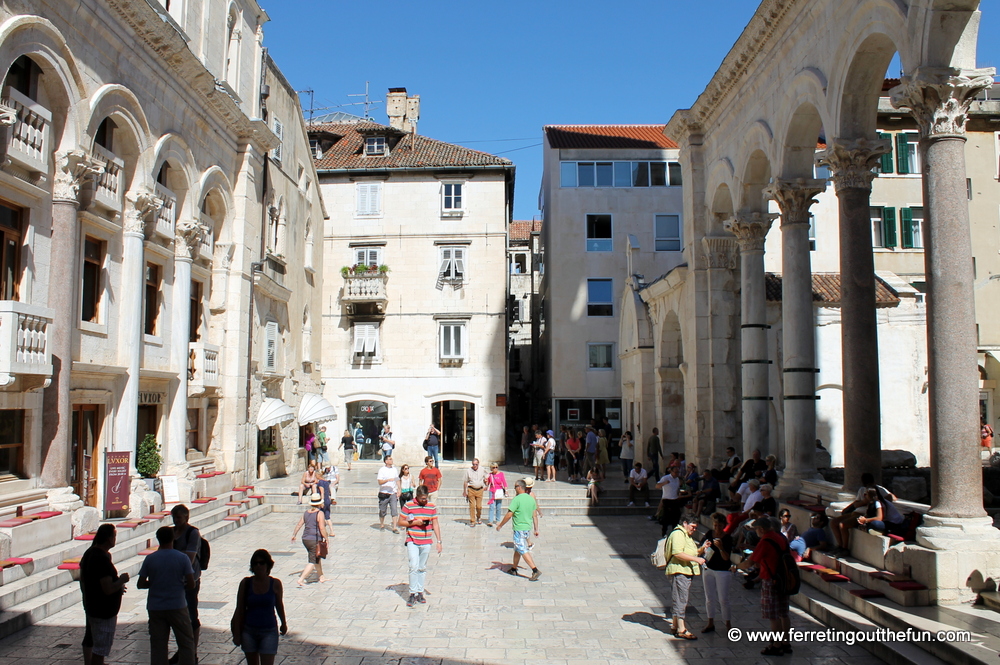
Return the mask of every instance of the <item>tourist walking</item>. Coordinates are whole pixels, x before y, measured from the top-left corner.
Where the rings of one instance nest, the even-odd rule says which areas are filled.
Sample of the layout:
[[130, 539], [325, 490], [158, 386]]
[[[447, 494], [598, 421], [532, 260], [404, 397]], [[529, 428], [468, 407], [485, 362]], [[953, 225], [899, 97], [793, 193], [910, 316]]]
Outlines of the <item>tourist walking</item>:
[[706, 561], [701, 555], [704, 551], [704, 546], [700, 548], [695, 542], [692, 537], [697, 527], [697, 518], [691, 514], [684, 514], [677, 525], [670, 534], [665, 545], [666, 573], [671, 582], [671, 596], [672, 632], [675, 637], [688, 640], [697, 640], [695, 636], [688, 631], [685, 623], [686, 609], [693, 577], [701, 575], [701, 567]]
[[529, 431], [529, 427], [525, 425], [522, 430], [521, 437], [521, 448], [523, 464], [527, 467], [530, 463], [531, 443], [532, 436]]
[[487, 478], [486, 486], [489, 493], [487, 526], [493, 527], [500, 521], [503, 502], [508, 488], [504, 473], [500, 471], [497, 461], [490, 464], [490, 472]]
[[324, 518], [329, 522], [330, 516], [332, 501], [332, 492], [333, 488], [329, 479], [331, 470], [327, 469], [323, 476], [320, 480], [317, 487], [317, 491], [322, 498], [321, 508]]
[[429, 455], [424, 458], [425, 466], [419, 473], [419, 484], [427, 486], [429, 499], [430, 502], [435, 503], [442, 479], [442, 473], [436, 465], [436, 459]]
[[[202, 540], [199, 530], [189, 524], [190, 513], [186, 505], [180, 504], [171, 508], [171, 514], [174, 525], [174, 539], [173, 548], [187, 555], [191, 562], [194, 573], [195, 585], [193, 589], [186, 589], [186, 595], [187, 607], [193, 633], [197, 661], [197, 648], [200, 638], [199, 599], [202, 572], [201, 551]], [[169, 662], [177, 663], [178, 655], [176, 653]]]
[[472, 466], [466, 470], [463, 480], [462, 496], [467, 499], [469, 506], [470, 528], [482, 523], [482, 500], [488, 474], [487, 470], [480, 467], [479, 458], [472, 460]]
[[174, 549], [174, 529], [165, 525], [156, 531], [158, 549], [145, 557], [138, 573], [137, 589], [149, 589], [147, 597], [148, 629], [150, 640], [150, 665], [168, 665], [168, 640], [172, 629], [178, 648], [178, 665], [195, 665], [196, 659], [195, 643], [190, 616], [187, 609], [186, 591], [195, 588], [194, 571], [189, 556]]
[[[395, 442], [392, 437], [391, 427], [386, 423], [383, 428], [380, 438], [380, 448], [383, 459], [384, 460], [392, 455], [395, 447]], [[392, 517], [396, 517], [395, 513]]]
[[326, 425], [320, 426], [319, 431], [316, 436], [317, 455], [318, 465], [321, 468], [330, 463], [328, 452], [328, 439], [326, 431]]
[[[731, 554], [733, 550], [733, 540], [731, 535], [725, 533], [727, 517], [721, 513], [712, 514], [713, 529], [706, 534], [702, 549], [705, 554], [706, 564], [702, 577], [705, 591], [707, 623], [701, 633], [715, 632], [715, 618], [720, 616], [727, 630], [731, 628], [731, 610], [729, 594], [733, 574], [731, 570]], [[706, 544], [709, 549], [705, 549]]]
[[290, 541], [294, 542], [300, 529], [302, 529], [302, 543], [307, 553], [307, 562], [297, 582], [298, 587], [304, 587], [313, 570], [316, 571], [320, 583], [327, 582], [322, 567], [322, 558], [319, 550], [321, 543], [325, 542], [334, 535], [323, 515], [321, 508], [323, 500], [320, 494], [312, 494], [310, 501], [310, 506], [303, 514], [293, 531]]
[[651, 436], [647, 439], [646, 446], [646, 451], [647, 459], [650, 463], [650, 474], [652, 478], [656, 478], [660, 476], [659, 460], [662, 454], [658, 428], [653, 427]]
[[600, 479], [604, 480], [606, 476], [606, 466], [610, 463], [609, 446], [609, 442], [606, 430], [600, 429], [598, 432], [598, 446], [596, 463], [600, 473]]
[[595, 467], [598, 451], [598, 436], [593, 426], [589, 425], [586, 428], [585, 451], [585, 467], [588, 472]]
[[548, 430], [544, 448], [545, 458], [546, 480], [550, 482], [556, 481], [557, 463], [557, 444], [553, 430]]
[[539, 535], [536, 511], [537, 505], [533, 497], [527, 493], [527, 485], [523, 479], [515, 482], [515, 496], [510, 502], [507, 513], [496, 527], [498, 532], [509, 521], [513, 519], [512, 527], [513, 529], [514, 551], [512, 566], [505, 572], [514, 576], [518, 576], [519, 559], [523, 558], [532, 571], [529, 581], [537, 581], [541, 574], [530, 553], [528, 539], [533, 529], [535, 537]]
[[352, 467], [355, 445], [355, 441], [349, 430], [345, 430], [338, 449], [343, 449], [343, 458], [344, 462], [347, 466], [347, 470], [350, 471]]
[[273, 665], [277, 651], [279, 633], [284, 636], [288, 630], [283, 602], [283, 588], [280, 580], [270, 576], [275, 562], [266, 549], [257, 549], [250, 558], [250, 576], [242, 579], [238, 589], [235, 612], [231, 621], [231, 628], [234, 645], [240, 646], [245, 655], [248, 665]]
[[435, 467], [439, 467], [440, 453], [440, 443], [441, 431], [431, 422], [425, 437], [427, 441], [427, 454], [433, 458]]
[[678, 522], [681, 510], [680, 487], [681, 483], [678, 473], [678, 468], [674, 467], [656, 483], [656, 488], [661, 489], [661, 501], [658, 509], [661, 525], [661, 537], [665, 536]]
[[788, 552], [788, 543], [780, 533], [774, 531], [772, 519], [763, 516], [753, 523], [759, 540], [751, 555], [742, 561], [736, 568], [742, 570], [746, 570], [756, 565], [761, 583], [761, 603], [762, 617], [770, 622], [772, 636], [771, 645], [761, 651], [761, 655], [778, 656], [792, 653], [792, 648], [787, 638], [787, 632], [790, 628], [789, 611], [789, 598], [776, 586], [775, 579], [782, 554]]
[[378, 488], [379, 512], [380, 530], [384, 530], [385, 526], [384, 522], [387, 513], [391, 514], [392, 519], [390, 523], [393, 533], [400, 533], [395, 525], [399, 512], [399, 495], [400, 495], [398, 470], [393, 465], [393, 457], [390, 455], [385, 458], [383, 467], [379, 469], [377, 476]]
[[318, 451], [318, 444], [317, 439], [311, 427], [306, 427], [304, 437], [304, 446], [306, 453], [306, 457], [307, 461], [316, 463], [319, 466]]
[[414, 480], [411, 476], [410, 471], [410, 466], [404, 463], [400, 468], [399, 472], [400, 486], [400, 497], [399, 502], [401, 506], [407, 502], [413, 499], [415, 487]]
[[306, 470], [301, 479], [297, 505], [301, 505], [303, 496], [308, 492], [310, 495], [315, 492], [320, 478], [319, 477], [318, 470], [315, 462], [309, 462]]
[[406, 529], [405, 545], [407, 552], [409, 568], [409, 596], [406, 607], [413, 607], [415, 603], [425, 604], [424, 589], [427, 564], [432, 542], [436, 539], [437, 544], [436, 549], [438, 554], [442, 553], [443, 545], [435, 504], [429, 502], [429, 493], [426, 486], [422, 485], [416, 488], [414, 498], [403, 505], [397, 524]]
[[544, 433], [540, 430], [536, 430], [534, 434], [534, 439], [531, 444], [534, 470], [535, 472], [534, 476], [536, 480], [542, 480], [544, 471], [544, 452], [546, 441]]
[[635, 449], [633, 437], [631, 431], [625, 431], [621, 438], [619, 458], [623, 474], [625, 478], [625, 482], [628, 483], [630, 474], [635, 462]]
[[111, 524], [101, 524], [97, 530], [91, 545], [80, 559], [80, 585], [86, 624], [82, 647], [85, 665], [103, 665], [112, 648], [117, 626], [117, 617], [129, 577], [127, 571], [119, 576], [111, 558], [110, 551], [116, 544], [116, 527]]

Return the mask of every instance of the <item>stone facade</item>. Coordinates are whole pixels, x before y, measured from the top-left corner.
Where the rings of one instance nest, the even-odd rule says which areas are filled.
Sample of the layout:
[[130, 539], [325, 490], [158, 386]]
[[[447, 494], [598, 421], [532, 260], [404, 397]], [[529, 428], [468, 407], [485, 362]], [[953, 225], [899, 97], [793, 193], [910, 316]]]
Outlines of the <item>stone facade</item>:
[[542, 305], [540, 288], [544, 265], [541, 238], [542, 223], [536, 220], [526, 221], [515, 220], [510, 225], [507, 248], [509, 275], [507, 318], [510, 348], [508, 359], [508, 384], [511, 392], [508, 407], [508, 436], [513, 436], [519, 444], [521, 430], [524, 425], [537, 422], [547, 409], [548, 399], [541, 396], [540, 389], [544, 382], [545, 363], [540, 342], [545, 326], [540, 314]]

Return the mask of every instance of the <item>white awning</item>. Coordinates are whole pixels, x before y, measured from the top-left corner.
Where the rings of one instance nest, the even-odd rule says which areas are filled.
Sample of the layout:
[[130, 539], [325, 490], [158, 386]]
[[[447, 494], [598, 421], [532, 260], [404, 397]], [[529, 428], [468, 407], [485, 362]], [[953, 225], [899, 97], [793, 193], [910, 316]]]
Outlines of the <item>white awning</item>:
[[321, 423], [336, 420], [337, 415], [333, 406], [330, 402], [321, 395], [313, 393], [308, 393], [303, 396], [298, 409], [298, 415], [297, 419], [300, 425], [304, 425], [312, 423]]
[[286, 422], [294, 419], [295, 415], [291, 407], [290, 407], [281, 400], [276, 398], [265, 398], [262, 403], [258, 412], [257, 423], [258, 429], [262, 431], [274, 425]]

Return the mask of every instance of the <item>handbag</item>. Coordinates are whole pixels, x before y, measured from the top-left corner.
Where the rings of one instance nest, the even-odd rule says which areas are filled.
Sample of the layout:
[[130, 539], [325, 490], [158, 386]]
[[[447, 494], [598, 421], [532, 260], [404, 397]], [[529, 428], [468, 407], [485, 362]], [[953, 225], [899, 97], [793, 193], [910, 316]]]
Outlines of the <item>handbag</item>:
[[403, 491], [401, 495], [400, 499], [403, 503], [411, 501], [413, 498], [413, 491]]
[[317, 557], [321, 559], [327, 558], [329, 552], [327, 540], [323, 540], [318, 543], [317, 550]]
[[493, 495], [494, 500], [502, 500], [505, 496], [505, 490], [501, 487], [495, 489]]
[[429, 439], [424, 439], [423, 443], [422, 444], [424, 450], [427, 451], [429, 450]]

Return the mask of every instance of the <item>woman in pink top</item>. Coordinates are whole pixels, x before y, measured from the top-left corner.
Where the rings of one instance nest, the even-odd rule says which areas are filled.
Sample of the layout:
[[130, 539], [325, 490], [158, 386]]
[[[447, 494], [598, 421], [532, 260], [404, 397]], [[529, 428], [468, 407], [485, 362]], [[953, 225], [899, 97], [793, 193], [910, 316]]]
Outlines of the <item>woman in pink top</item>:
[[494, 462], [490, 466], [490, 473], [487, 477], [486, 486], [489, 491], [489, 499], [488, 506], [489, 510], [488, 517], [487, 526], [493, 526], [501, 521], [502, 504], [508, 487], [504, 474], [499, 470], [498, 463]]

